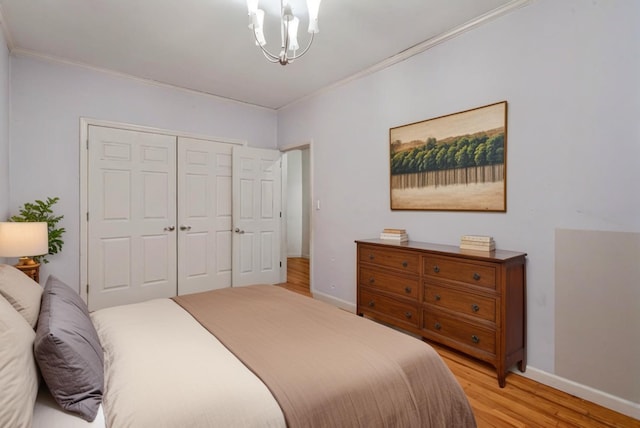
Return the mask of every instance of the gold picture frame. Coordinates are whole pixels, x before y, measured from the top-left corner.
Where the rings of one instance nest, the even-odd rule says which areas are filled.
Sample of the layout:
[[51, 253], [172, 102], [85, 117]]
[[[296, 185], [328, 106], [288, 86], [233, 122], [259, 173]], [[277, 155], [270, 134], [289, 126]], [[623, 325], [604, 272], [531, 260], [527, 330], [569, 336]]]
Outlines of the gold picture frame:
[[507, 100], [496, 103], [393, 128], [389, 132], [390, 174], [390, 205], [392, 210], [424, 210], [506, 212]]

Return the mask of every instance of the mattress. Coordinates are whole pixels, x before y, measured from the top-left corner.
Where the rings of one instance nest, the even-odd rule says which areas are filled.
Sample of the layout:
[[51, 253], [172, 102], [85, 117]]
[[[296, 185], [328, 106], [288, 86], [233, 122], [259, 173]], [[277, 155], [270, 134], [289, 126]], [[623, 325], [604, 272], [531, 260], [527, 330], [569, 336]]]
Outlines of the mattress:
[[274, 286], [258, 285], [219, 290], [104, 309], [92, 313], [91, 317], [104, 351], [104, 392], [102, 405], [95, 421], [91, 424], [58, 409], [43, 389], [36, 404], [33, 427], [105, 426], [110, 427], [342, 427], [474, 427], [475, 421], [470, 406], [459, 384], [436, 352], [427, 344], [417, 339], [329, 305]]

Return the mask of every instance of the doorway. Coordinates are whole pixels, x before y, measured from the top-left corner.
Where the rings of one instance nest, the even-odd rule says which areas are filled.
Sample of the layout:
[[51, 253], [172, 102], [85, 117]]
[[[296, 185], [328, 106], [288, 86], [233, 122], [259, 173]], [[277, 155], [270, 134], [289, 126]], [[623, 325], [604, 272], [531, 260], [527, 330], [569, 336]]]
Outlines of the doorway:
[[286, 260], [286, 279], [281, 286], [311, 297], [311, 270], [310, 266], [311, 254], [311, 215], [312, 209], [311, 186], [311, 149], [309, 144], [284, 151], [282, 156], [283, 162], [283, 199], [285, 203], [286, 223], [284, 253]]

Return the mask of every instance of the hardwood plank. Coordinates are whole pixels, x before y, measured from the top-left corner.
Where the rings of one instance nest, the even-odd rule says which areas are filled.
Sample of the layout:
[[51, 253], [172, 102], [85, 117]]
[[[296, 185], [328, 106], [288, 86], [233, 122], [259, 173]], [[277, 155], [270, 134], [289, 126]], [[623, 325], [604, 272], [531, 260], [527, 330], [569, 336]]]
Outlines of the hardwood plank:
[[441, 356], [458, 380], [468, 397], [476, 416], [478, 427], [482, 428], [495, 427], [604, 427], [619, 427], [640, 428], [640, 421], [606, 408], [539, 383], [514, 373], [508, 374], [505, 388], [499, 388], [495, 378], [495, 374], [490, 366], [437, 344], [430, 343]]
[[298, 258], [287, 258], [287, 283], [276, 284], [287, 289], [307, 296], [312, 297], [310, 290], [309, 267], [309, 259], [300, 257]]

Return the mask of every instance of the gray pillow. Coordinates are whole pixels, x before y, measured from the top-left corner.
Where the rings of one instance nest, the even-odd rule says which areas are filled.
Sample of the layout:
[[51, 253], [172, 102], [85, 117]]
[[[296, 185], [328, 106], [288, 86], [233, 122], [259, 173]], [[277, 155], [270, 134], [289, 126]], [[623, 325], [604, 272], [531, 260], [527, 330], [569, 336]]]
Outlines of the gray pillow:
[[54, 276], [49, 276], [43, 293], [34, 346], [35, 357], [44, 379], [53, 397], [62, 408], [78, 415], [88, 421], [94, 421], [102, 399], [104, 386], [103, 351], [95, 329], [91, 321], [86, 305], [75, 291]]

